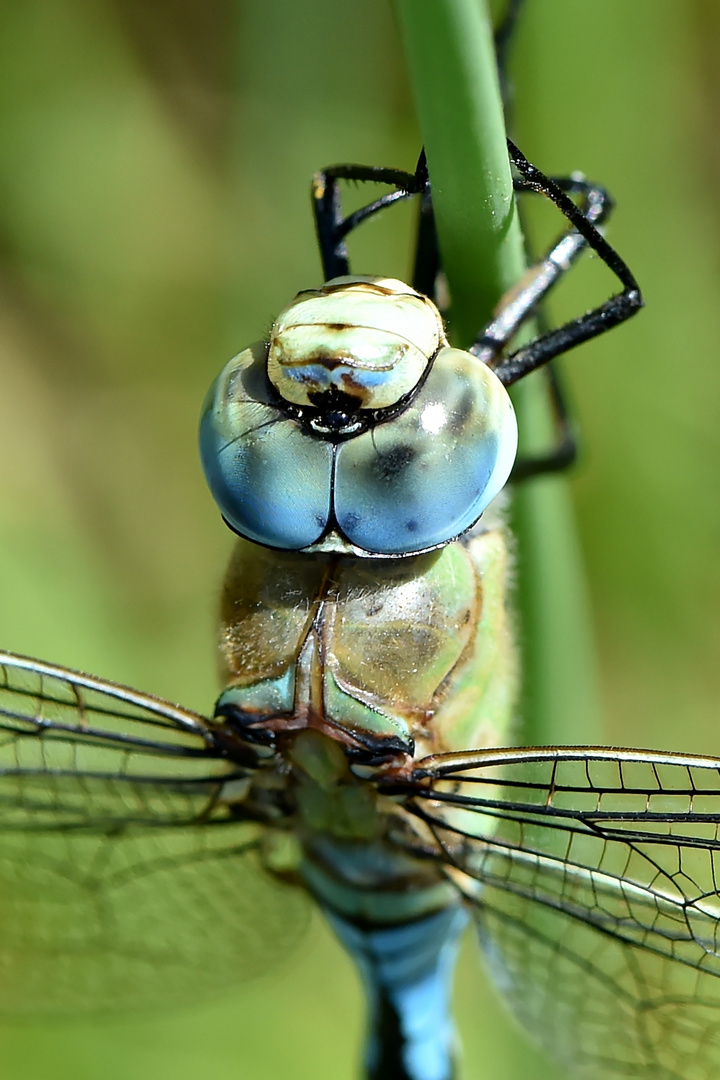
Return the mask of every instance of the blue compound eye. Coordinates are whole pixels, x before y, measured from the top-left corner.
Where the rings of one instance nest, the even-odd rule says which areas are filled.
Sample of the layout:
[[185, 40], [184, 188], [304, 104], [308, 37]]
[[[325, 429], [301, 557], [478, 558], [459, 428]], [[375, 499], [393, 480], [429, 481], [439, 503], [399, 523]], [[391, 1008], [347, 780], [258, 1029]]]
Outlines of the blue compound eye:
[[[255, 343], [229, 363], [213, 385], [205, 403], [200, 428], [201, 457], [209, 486], [228, 524], [242, 536], [267, 546], [287, 550], [320, 550], [380, 556], [419, 553], [447, 543], [472, 526], [508, 479], [517, 448], [517, 426], [508, 394], [494, 373], [471, 354], [446, 346], [438, 309], [400, 282], [383, 279], [336, 279], [318, 293], [304, 294], [276, 322], [271, 343]], [[359, 399], [349, 408], [347, 432], [324, 422], [317, 408], [286, 401], [279, 390], [287, 384], [302, 397], [301, 387], [322, 385], [318, 369], [326, 372], [329, 386], [337, 377], [347, 389], [350, 370]], [[343, 357], [325, 356], [331, 320], [335, 339], [343, 341]], [[397, 346], [400, 339], [411, 344], [416, 359], [407, 367], [408, 350]], [[369, 340], [360, 324], [372, 318], [376, 322]], [[368, 400], [377, 406], [378, 394], [393, 407], [366, 409]], [[317, 337], [313, 362], [309, 360], [313, 325]], [[277, 374], [280, 354], [285, 367]]]
[[200, 421], [200, 453], [205, 476], [214, 498], [228, 524], [242, 536], [267, 546], [289, 550], [301, 550], [315, 543], [325, 532], [331, 510], [332, 444], [310, 434], [301, 426], [284, 416], [272, 402], [274, 398], [266, 376], [267, 344], [260, 342], [251, 346], [236, 357], [223, 369], [208, 393]]
[[472, 526], [508, 480], [517, 449], [517, 426], [514, 411], [506, 390], [493, 372], [467, 352], [449, 348], [441, 350], [425, 383], [409, 407], [391, 423], [383, 424], [339, 446], [335, 477], [334, 508], [339, 528], [355, 546], [380, 554], [398, 555], [425, 550], [448, 542]]

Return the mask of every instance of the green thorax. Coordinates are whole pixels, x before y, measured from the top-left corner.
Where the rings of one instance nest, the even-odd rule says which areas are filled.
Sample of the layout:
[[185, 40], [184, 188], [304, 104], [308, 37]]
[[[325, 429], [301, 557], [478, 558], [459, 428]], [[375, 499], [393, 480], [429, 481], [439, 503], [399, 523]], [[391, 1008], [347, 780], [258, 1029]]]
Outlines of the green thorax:
[[238, 542], [226, 579], [221, 610], [221, 649], [225, 690], [220, 700], [275, 732], [310, 728], [327, 733], [347, 748], [396, 751], [416, 755], [507, 743], [515, 694], [515, 665], [506, 604], [508, 565], [506, 530], [498, 523], [437, 551], [405, 559], [373, 560], [270, 551], [244, 541]]

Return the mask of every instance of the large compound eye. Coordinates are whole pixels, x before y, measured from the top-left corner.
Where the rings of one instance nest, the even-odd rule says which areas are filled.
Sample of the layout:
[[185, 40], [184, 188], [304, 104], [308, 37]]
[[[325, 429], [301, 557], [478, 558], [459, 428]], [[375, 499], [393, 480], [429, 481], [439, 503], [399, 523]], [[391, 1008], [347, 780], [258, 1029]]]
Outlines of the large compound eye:
[[342, 444], [338, 449], [335, 475], [334, 512], [340, 529], [354, 545], [377, 554], [399, 555], [425, 550], [448, 542], [472, 526], [508, 480], [517, 449], [517, 424], [508, 393], [495, 374], [468, 352], [446, 347], [438, 354], [426, 382], [408, 408], [395, 419]]
[[[288, 550], [321, 550], [381, 556], [414, 554], [444, 545], [471, 527], [504, 485], [513, 465], [517, 444], [517, 426], [508, 394], [496, 375], [469, 352], [434, 345], [444, 340], [439, 313], [433, 305], [400, 282], [388, 279], [335, 279], [321, 293], [303, 294], [274, 325], [284, 326], [287, 313], [301, 308], [303, 333], [312, 325], [322, 339], [328, 311], [344, 315], [347, 333], [356, 339], [359, 370], [368, 375], [375, 346], [364, 343], [363, 321], [373, 320], [388, 347], [405, 335], [414, 335], [417, 364], [411, 378], [414, 394], [404, 390], [409, 369], [379, 366], [386, 373], [374, 389], [359, 380], [370, 401], [403, 388], [407, 401], [401, 411], [374, 410], [358, 432], [329, 438], [304, 421], [302, 406], [284, 404], [269, 376], [273, 346], [259, 341], [234, 358], [218, 376], [206, 400], [200, 426], [201, 457], [208, 484], [228, 524], [243, 537], [270, 547]], [[330, 386], [339, 368], [329, 364]]]
[[317, 542], [326, 529], [331, 512], [332, 444], [315, 437], [277, 410], [266, 373], [267, 343], [257, 342], [227, 364], [211, 387], [204, 405], [200, 425], [200, 454], [206, 478], [214, 498], [228, 524], [240, 535], [259, 543], [286, 550], [300, 550]]

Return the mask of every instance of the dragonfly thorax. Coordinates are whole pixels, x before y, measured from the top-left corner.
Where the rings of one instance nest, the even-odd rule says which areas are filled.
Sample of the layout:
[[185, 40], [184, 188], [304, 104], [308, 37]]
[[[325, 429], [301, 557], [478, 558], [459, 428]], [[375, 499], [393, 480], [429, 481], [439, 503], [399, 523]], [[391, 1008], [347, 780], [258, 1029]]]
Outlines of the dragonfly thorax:
[[301, 553], [277, 553], [244, 541], [238, 542], [223, 589], [220, 641], [225, 688], [216, 707], [230, 729], [262, 746], [291, 746], [294, 734], [308, 728], [333, 738], [354, 760], [396, 766], [412, 756], [460, 748], [470, 742], [495, 744], [508, 726], [514, 698], [514, 663], [505, 610], [507, 551], [501, 519], [469, 540], [413, 559], [374, 561], [327, 556], [310, 559]]

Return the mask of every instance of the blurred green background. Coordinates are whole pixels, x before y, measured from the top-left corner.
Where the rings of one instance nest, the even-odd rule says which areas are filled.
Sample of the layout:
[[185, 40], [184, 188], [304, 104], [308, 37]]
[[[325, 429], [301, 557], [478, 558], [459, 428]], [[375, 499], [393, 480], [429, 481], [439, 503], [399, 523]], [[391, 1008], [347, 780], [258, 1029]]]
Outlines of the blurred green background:
[[[227, 357], [261, 334], [296, 291], [321, 281], [308, 202], [309, 177], [319, 166], [345, 160], [413, 167], [420, 144], [389, 0], [352, 4], [323, 0], [5, 0], [0, 10], [0, 626], [3, 646], [134, 684], [207, 711], [216, 693], [213, 648], [215, 595], [232, 542], [204, 487], [194, 448], [197, 415], [208, 384]], [[526, 154], [548, 172], [582, 170], [609, 186], [619, 202], [609, 235], [643, 285], [648, 307], [633, 323], [574, 353], [567, 365], [586, 452], [572, 479], [596, 622], [609, 742], [717, 754], [720, 619], [720, 131], [720, 10], [713, 0], [657, 0], [651, 5], [613, 1], [529, 0], [514, 53], [516, 137]], [[297, 956], [233, 997], [143, 1019], [5, 1026], [0, 1032], [0, 1075], [19, 1080], [150, 1080], [353, 1077], [362, 1022], [359, 991], [349, 962], [318, 924]], [[508, 1080], [540, 1070], [482, 981], [473, 947], [467, 947], [457, 985], [468, 1080]], [[356, 248], [358, 272], [407, 275], [410, 216], [370, 224]], [[554, 303], [555, 316], [578, 313], [615, 286], [609, 276], [579, 272]]]

